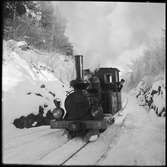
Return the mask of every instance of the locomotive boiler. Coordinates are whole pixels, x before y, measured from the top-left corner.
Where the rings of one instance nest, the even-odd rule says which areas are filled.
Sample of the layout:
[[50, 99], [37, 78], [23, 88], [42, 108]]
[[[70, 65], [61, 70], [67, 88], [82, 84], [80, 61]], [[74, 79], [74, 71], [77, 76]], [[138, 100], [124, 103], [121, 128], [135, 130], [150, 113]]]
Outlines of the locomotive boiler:
[[75, 58], [76, 75], [76, 79], [71, 81], [70, 84], [73, 89], [67, 96], [65, 100], [65, 104], [64, 105], [66, 110], [66, 114], [63, 120], [52, 119], [50, 123], [51, 128], [61, 128], [66, 129], [71, 132], [77, 132], [91, 130], [97, 130], [102, 133], [107, 127], [107, 122], [105, 118], [107, 114], [113, 115], [117, 113], [121, 108], [121, 94], [119, 78], [119, 70], [116, 68], [100, 68], [94, 72], [88, 80], [84, 80], [83, 61], [83, 55], [76, 55]]

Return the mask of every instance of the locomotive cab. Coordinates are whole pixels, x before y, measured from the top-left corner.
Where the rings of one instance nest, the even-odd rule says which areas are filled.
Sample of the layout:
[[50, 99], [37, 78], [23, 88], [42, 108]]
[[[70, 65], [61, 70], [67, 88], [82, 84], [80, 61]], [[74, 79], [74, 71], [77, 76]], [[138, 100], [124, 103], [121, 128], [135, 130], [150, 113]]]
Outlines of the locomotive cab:
[[119, 73], [120, 71], [116, 68], [98, 68], [100, 69], [96, 71], [96, 75], [99, 77], [101, 86], [101, 102], [103, 109], [104, 113], [111, 113], [113, 115], [118, 112], [121, 108], [121, 93], [119, 89], [118, 90], [119, 84]]

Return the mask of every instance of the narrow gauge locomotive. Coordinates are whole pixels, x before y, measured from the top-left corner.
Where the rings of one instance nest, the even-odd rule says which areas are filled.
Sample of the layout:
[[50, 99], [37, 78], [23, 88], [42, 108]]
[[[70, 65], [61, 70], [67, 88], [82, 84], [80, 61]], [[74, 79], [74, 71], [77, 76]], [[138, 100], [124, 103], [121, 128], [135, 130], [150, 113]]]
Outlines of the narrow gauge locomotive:
[[84, 80], [83, 67], [83, 55], [76, 55], [75, 58], [76, 75], [76, 79], [71, 81], [70, 84], [74, 90], [68, 93], [67, 97], [66, 97], [64, 105], [66, 110], [66, 114], [63, 120], [51, 120], [50, 124], [51, 128], [60, 129], [58, 128], [66, 129], [71, 132], [78, 132], [90, 130], [97, 130], [102, 133], [107, 127], [107, 122], [105, 118], [108, 115], [113, 115], [117, 113], [121, 108], [121, 91], [119, 88], [119, 70], [116, 68], [101, 68], [97, 69], [91, 78], [90, 77], [90, 82]]

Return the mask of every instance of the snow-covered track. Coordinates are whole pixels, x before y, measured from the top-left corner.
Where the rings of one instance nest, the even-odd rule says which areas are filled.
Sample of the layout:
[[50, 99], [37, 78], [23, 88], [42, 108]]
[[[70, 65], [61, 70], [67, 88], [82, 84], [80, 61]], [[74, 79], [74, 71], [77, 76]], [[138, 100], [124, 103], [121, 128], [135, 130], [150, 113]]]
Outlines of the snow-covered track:
[[83, 148], [87, 145], [87, 142], [83, 141], [81, 138], [77, 137], [75, 138], [74, 138], [70, 140], [66, 143], [60, 147], [56, 149], [57, 150], [51, 152], [44, 157], [40, 160], [34, 163], [36, 164], [40, 164], [44, 165], [42, 164], [53, 165], [62, 165], [74, 156]]
[[18, 131], [16, 132], [19, 132], [15, 135], [7, 138], [9, 139], [7, 140], [11, 140], [25, 136], [26, 136], [38, 133], [39, 132], [40, 133], [42, 131], [48, 131], [49, 127], [50, 126], [41, 126], [37, 127], [24, 129], [17, 129]]
[[[85, 145], [84, 145], [70, 157], [60, 165], [93, 165], [98, 164], [99, 161], [104, 158], [108, 151], [117, 140], [117, 139], [121, 132], [121, 129], [126, 118], [127, 114], [125, 113], [123, 116], [121, 121], [120, 124], [114, 124], [111, 126], [109, 126], [107, 130], [101, 134], [97, 141], [95, 142], [86, 143]], [[124, 99], [123, 106], [120, 112], [124, 112], [123, 111], [126, 107], [128, 103], [128, 99], [127, 97]]]
[[36, 161], [37, 161], [46, 154], [46, 153], [51, 152], [64, 144], [69, 140], [63, 135], [63, 131], [56, 131], [52, 130], [54, 131], [45, 134], [45, 135], [38, 137], [32, 141], [30, 142], [25, 143], [16, 147], [12, 149], [8, 149], [4, 150], [3, 155], [4, 160], [6, 163], [19, 164], [31, 164]]
[[82, 146], [77, 150], [68, 158], [63, 162], [60, 164], [62, 165], [66, 164], [66, 162], [73, 158], [77, 153], [83, 149], [85, 148], [83, 147], [86, 147], [88, 143], [87, 141], [84, 145], [83, 143], [83, 146]]
[[[117, 137], [121, 133], [121, 129], [123, 124], [123, 120], [127, 117], [125, 115], [122, 119], [122, 123], [119, 124], [121, 125], [113, 125], [109, 127], [108, 128], [104, 133], [102, 133], [96, 142], [86, 142], [84, 141], [80, 138], [75, 138], [71, 140], [57, 149], [53, 152], [51, 152], [41, 160], [37, 162], [36, 163], [36, 164], [59, 165], [92, 165], [96, 164], [106, 155], [108, 151], [111, 147], [116, 141]], [[128, 103], [128, 99], [126, 98], [125, 98], [121, 112], [125, 109]]]
[[123, 124], [117, 125], [112, 124], [114, 125], [110, 126], [109, 126], [107, 130], [101, 134], [97, 141], [94, 142], [90, 142], [82, 147], [79, 151], [75, 153], [75, 156], [71, 156], [71, 158], [67, 159], [63, 165], [94, 165], [98, 163], [100, 159], [101, 159], [106, 155], [108, 151], [112, 146], [113, 145], [117, 142], [117, 139], [121, 132], [121, 129]]
[[54, 133], [58, 133], [61, 131], [59, 130], [53, 130], [49, 129], [49, 126], [48, 128], [37, 132], [31, 133], [26, 135], [22, 135], [18, 137], [12, 139], [8, 141], [4, 141], [4, 149], [6, 150], [13, 149], [22, 145], [24, 145], [28, 143], [32, 142], [42, 137], [52, 134], [54, 131]]

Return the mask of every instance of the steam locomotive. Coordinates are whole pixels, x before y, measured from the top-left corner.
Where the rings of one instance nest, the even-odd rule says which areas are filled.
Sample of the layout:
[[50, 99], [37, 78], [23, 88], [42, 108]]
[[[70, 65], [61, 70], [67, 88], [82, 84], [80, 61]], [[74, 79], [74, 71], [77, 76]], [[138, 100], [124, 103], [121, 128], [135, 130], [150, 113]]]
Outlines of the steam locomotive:
[[[71, 87], [73, 87], [73, 91], [69, 92], [65, 100], [64, 106], [66, 110], [66, 116], [62, 119], [56, 119], [51, 120], [50, 125], [51, 128], [61, 129], [65, 129], [72, 133], [87, 132], [85, 131], [94, 130], [100, 133], [106, 130], [108, 124], [105, 118], [109, 115], [112, 116], [118, 112], [122, 108], [121, 97], [121, 86], [119, 79], [119, 70], [116, 68], [100, 68], [93, 73], [89, 79], [85, 80], [84, 78], [89, 70], [83, 70], [83, 55], [76, 55], [75, 58], [76, 75], [76, 79], [70, 82]], [[61, 109], [59, 105], [57, 111]], [[114, 117], [112, 121], [114, 122]], [[85, 71], [85, 76], [84, 74]]]

